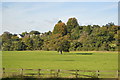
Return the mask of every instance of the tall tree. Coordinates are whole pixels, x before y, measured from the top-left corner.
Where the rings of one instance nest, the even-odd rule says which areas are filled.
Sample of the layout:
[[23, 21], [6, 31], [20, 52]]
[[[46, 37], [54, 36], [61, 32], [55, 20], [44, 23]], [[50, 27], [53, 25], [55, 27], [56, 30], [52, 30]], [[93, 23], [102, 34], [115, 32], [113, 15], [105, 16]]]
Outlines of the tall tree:
[[71, 43], [67, 40], [62, 40], [58, 42], [57, 45], [57, 50], [61, 55], [63, 51], [65, 52], [69, 52], [70, 44]]
[[65, 24], [66, 23], [59, 22], [61, 23], [57, 23], [54, 28], [53, 33], [54, 34], [61, 34], [63, 36], [67, 34], [67, 28]]
[[69, 20], [67, 22], [67, 29], [68, 33], [70, 33], [72, 29], [78, 26], [79, 26], [79, 25], [76, 18], [69, 18]]

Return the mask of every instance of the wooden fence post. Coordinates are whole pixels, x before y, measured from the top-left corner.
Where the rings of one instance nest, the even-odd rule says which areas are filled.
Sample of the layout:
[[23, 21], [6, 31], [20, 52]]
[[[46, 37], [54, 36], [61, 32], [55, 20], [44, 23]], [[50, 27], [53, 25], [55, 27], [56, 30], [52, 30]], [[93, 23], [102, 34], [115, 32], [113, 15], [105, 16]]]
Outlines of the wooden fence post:
[[20, 70], [21, 78], [23, 78], [23, 69]]
[[3, 68], [3, 73], [5, 73], [5, 68]]
[[50, 71], [50, 75], [52, 78], [52, 68]]
[[6, 76], [5, 75], [5, 68], [3, 68], [3, 72], [2, 77]]
[[40, 73], [41, 69], [38, 69], [38, 75], [39, 79], [41, 74]]
[[117, 75], [119, 75], [119, 71], [117, 69], [116, 76], [117, 80], [119, 76]]
[[96, 77], [99, 78], [100, 74], [99, 72], [101, 71], [97, 70], [96, 73]]
[[53, 72], [54, 70], [54, 79], [56, 77], [56, 73], [54, 69]]
[[75, 75], [77, 79], [78, 77], [78, 71], [80, 70], [76, 70], [76, 74]]
[[118, 80], [120, 80], [120, 71], [118, 69]]
[[58, 78], [59, 76], [60, 68], [59, 70], [58, 68], [56, 77]]

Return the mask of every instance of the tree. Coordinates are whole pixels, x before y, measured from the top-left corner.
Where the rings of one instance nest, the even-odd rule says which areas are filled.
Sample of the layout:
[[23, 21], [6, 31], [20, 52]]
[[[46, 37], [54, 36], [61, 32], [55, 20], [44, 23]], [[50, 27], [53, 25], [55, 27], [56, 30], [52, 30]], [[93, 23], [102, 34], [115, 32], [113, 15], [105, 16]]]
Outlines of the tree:
[[33, 49], [36, 50], [41, 50], [42, 49], [43, 41], [45, 41], [38, 36], [34, 36], [32, 37], [33, 43]]
[[79, 49], [83, 47], [82, 44], [82, 43], [76, 41], [72, 41], [74, 42], [71, 42], [70, 49], [72, 51], [76, 51], [79, 47]]
[[67, 22], [67, 32], [70, 33], [72, 29], [78, 26], [79, 26], [79, 25], [76, 18], [69, 18], [69, 20]]
[[26, 50], [26, 46], [23, 42], [19, 41], [13, 41], [11, 46], [12, 50], [18, 51], [25, 50]]
[[33, 35], [39, 35], [41, 33], [38, 31], [33, 31], [35, 30], [32, 31], [28, 34]]
[[62, 53], [62, 51], [67, 52], [69, 52], [70, 44], [70, 42], [66, 40], [62, 40], [64, 41], [59, 41], [61, 42], [57, 43], [57, 50], [61, 55]]
[[32, 39], [30, 37], [26, 37], [22, 39], [22, 43], [23, 41], [26, 46], [26, 49], [29, 50], [33, 50], [33, 44], [34, 44]]
[[67, 28], [65, 24], [66, 23], [59, 22], [61, 23], [57, 23], [54, 28], [53, 33], [54, 34], [61, 34], [63, 36], [67, 34]]
[[11, 39], [12, 35], [10, 32], [5, 32], [1, 35], [2, 39], [3, 42], [9, 40], [7, 39]]
[[22, 32], [23, 37], [24, 36], [28, 34], [27, 32]]
[[109, 23], [104, 26], [109, 27], [116, 25], [112, 22]]
[[83, 27], [83, 31], [87, 32], [85, 33], [91, 34], [92, 29], [91, 31], [92, 26], [90, 25], [85, 26]]
[[75, 27], [75, 28], [71, 30], [71, 34], [70, 38], [73, 40], [77, 40], [80, 36], [81, 32], [81, 30], [80, 26], [79, 26]]
[[5, 51], [11, 51], [12, 49], [11, 50], [12, 41], [10, 40], [5, 41], [7, 42], [2, 43], [2, 50]]
[[58, 23], [62, 23], [61, 19], [60, 21], [59, 19]]
[[38, 31], [34, 31], [28, 32], [30, 33], [24, 32], [22, 33], [23, 37], [19, 38], [17, 34], [12, 34], [9, 32], [5, 32], [0, 36], [2, 39], [1, 41], [0, 39], [0, 43], [2, 46], [1, 48], [6, 51], [17, 50], [50, 50], [59, 51], [61, 55], [63, 51], [67, 51], [68, 52], [70, 50], [76, 51], [77, 50], [92, 50], [90, 51], [97, 50], [104, 50], [113, 51], [117, 51], [119, 46], [120, 41], [120, 37], [117, 35], [120, 35], [120, 26], [118, 26], [113, 23], [109, 23], [103, 26], [95, 25], [89, 25], [79, 26], [79, 25], [76, 18], [69, 18], [66, 24], [60, 20], [57, 23], [54, 27], [53, 31], [52, 32], [50, 31], [42, 33], [42, 34]]

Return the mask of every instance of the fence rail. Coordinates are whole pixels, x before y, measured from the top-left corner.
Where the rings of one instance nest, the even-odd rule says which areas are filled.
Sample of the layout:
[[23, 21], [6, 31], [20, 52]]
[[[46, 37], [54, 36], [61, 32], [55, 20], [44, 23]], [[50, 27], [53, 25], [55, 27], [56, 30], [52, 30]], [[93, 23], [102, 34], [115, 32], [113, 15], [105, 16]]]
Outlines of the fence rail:
[[58, 78], [118, 78], [118, 75], [119, 71], [115, 70], [117, 71], [113, 70], [109, 71], [95, 70], [69, 70], [55, 69], [21, 69], [3, 68], [2, 76], [3, 78], [10, 77], [29, 77], [42, 78], [51, 77], [55, 78], [53, 77]]

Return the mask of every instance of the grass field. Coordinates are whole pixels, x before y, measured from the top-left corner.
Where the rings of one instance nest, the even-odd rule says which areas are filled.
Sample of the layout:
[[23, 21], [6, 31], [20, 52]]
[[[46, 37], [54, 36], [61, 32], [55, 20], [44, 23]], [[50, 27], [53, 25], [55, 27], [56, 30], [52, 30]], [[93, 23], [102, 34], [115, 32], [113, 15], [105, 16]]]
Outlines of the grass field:
[[98, 51], [100, 52], [96, 51], [78, 51], [80, 52], [76, 51], [67, 53], [63, 53], [63, 55], [58, 54], [58, 52], [54, 51], [3, 51], [2, 54], [2, 66], [6, 68], [28, 68], [39, 69], [37, 68], [46, 69], [62, 69], [69, 70], [73, 69], [88, 70], [118, 70], [118, 53], [116, 52], [106, 52]]

